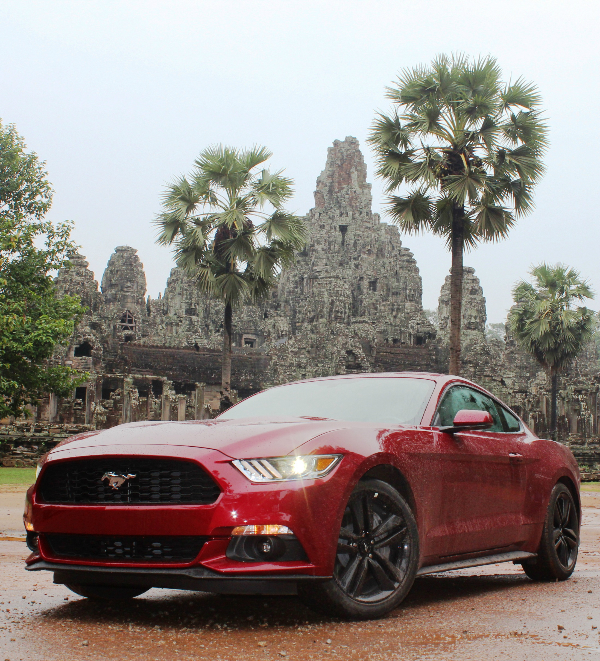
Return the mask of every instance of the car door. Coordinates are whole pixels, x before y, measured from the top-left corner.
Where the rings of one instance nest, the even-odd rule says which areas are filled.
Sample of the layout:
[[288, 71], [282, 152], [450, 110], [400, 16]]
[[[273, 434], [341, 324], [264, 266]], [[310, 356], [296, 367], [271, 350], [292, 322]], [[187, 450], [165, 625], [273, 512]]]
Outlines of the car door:
[[466, 431], [452, 434], [440, 431], [436, 433], [435, 444], [436, 461], [441, 482], [439, 489], [441, 496], [436, 523], [429, 531], [431, 545], [441, 557], [509, 547], [524, 539], [522, 516], [526, 491], [526, 468], [516, 455], [521, 455], [518, 440], [506, 431], [506, 419], [494, 400], [477, 389], [464, 385], [452, 385], [443, 395], [433, 422], [434, 426], [451, 426], [455, 415], [460, 410], [482, 410], [490, 413], [494, 421], [493, 426], [486, 431]]

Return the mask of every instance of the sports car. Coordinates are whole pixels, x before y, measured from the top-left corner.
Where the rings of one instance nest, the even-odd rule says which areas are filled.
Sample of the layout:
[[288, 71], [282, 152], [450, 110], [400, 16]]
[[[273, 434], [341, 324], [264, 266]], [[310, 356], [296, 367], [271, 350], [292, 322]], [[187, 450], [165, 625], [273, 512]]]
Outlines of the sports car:
[[532, 580], [566, 580], [573, 572], [578, 554], [580, 510], [578, 465], [569, 449], [560, 443], [537, 438], [514, 412], [492, 394], [465, 379], [446, 375], [408, 372], [348, 375], [305, 380], [269, 389], [245, 399], [213, 420], [177, 422], [139, 422], [77, 435], [59, 444], [39, 462], [37, 482], [27, 492], [24, 519], [30, 553], [26, 569], [54, 571], [54, 581], [88, 598], [133, 598], [154, 587], [236, 594], [298, 594], [308, 605], [351, 618], [378, 618], [399, 605], [419, 575], [499, 562], [516, 562]]

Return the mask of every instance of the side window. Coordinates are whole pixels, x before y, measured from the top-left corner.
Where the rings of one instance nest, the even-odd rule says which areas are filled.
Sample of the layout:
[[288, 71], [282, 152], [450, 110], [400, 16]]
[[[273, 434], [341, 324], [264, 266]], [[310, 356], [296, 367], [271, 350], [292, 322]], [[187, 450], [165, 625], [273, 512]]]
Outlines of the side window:
[[506, 424], [506, 431], [510, 433], [511, 432], [513, 433], [521, 431], [521, 425], [519, 420], [511, 413], [503, 407], [497, 405], [501, 413], [505, 420]]
[[492, 399], [477, 391], [470, 388], [459, 386], [451, 388], [445, 395], [439, 406], [435, 420], [435, 424], [441, 426], [452, 426], [455, 415], [460, 410], [480, 410], [489, 412], [494, 420], [494, 425], [486, 431], [499, 432], [504, 432], [504, 427], [495, 403]]

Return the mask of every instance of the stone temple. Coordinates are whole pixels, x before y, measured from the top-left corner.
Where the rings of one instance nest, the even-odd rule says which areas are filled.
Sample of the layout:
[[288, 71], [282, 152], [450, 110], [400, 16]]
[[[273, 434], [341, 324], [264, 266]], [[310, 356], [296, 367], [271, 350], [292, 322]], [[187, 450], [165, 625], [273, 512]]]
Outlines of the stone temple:
[[[422, 308], [422, 284], [418, 267], [410, 250], [403, 245], [397, 228], [382, 222], [372, 211], [372, 197], [365, 164], [357, 139], [349, 137], [330, 146], [324, 170], [317, 179], [314, 208], [305, 216], [311, 238], [293, 266], [281, 273], [278, 287], [264, 304], [234, 309], [234, 348], [232, 385], [240, 398], [272, 385], [301, 378], [353, 372], [417, 370], [443, 372], [448, 368], [449, 276], [442, 285], [437, 313], [428, 315]], [[182, 270], [173, 268], [163, 295], [156, 299], [147, 298], [144, 269], [134, 247], [118, 246], [108, 263], [99, 288], [84, 257], [78, 254], [56, 277], [59, 293], [80, 296], [87, 311], [69, 345], [56, 354], [55, 360], [89, 373], [89, 379], [67, 399], [46, 398], [34, 413], [38, 423], [82, 425], [98, 428], [144, 419], [181, 420], [211, 417], [218, 406], [223, 305], [202, 295]], [[465, 268], [463, 322], [464, 372], [512, 405], [540, 435], [547, 430], [549, 414], [549, 382], [535, 361], [521, 352], [510, 337], [486, 337], [486, 309], [483, 291], [473, 269]], [[583, 441], [598, 435], [600, 368], [594, 346], [590, 346], [561, 380], [559, 410], [562, 436]]]

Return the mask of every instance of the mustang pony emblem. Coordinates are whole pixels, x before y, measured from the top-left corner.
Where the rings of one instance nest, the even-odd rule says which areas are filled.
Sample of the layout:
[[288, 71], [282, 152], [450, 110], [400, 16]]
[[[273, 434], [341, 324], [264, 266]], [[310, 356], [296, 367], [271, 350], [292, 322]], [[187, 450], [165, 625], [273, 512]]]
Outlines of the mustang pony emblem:
[[129, 474], [125, 475], [112, 472], [107, 472], [102, 476], [101, 481], [107, 480], [109, 485], [113, 490], [117, 490], [127, 481], [136, 477], [136, 474]]

